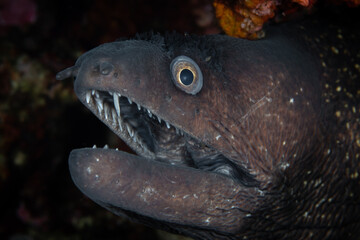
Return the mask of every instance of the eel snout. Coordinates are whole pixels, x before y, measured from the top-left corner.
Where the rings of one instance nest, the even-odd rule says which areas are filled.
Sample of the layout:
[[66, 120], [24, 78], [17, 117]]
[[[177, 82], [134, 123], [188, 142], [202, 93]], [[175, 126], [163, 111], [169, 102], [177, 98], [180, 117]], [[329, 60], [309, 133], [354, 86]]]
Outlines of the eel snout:
[[70, 172], [74, 182], [83, 193], [101, 205], [120, 215], [124, 214], [122, 210], [129, 211], [161, 221], [214, 229], [220, 232], [236, 232], [247, 213], [257, 200], [253, 196], [257, 194], [251, 189], [240, 186], [230, 178], [224, 176], [195, 169], [170, 165], [123, 152], [109, 149], [78, 149], [72, 151], [69, 160]]

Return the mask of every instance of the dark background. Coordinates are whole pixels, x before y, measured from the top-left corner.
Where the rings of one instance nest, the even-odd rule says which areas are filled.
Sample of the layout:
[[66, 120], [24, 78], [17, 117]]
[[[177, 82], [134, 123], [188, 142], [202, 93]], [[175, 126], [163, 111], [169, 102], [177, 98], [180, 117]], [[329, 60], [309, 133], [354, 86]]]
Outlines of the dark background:
[[151, 30], [162, 33], [166, 31], [188, 32], [200, 34], [215, 33], [219, 31], [214, 20], [211, 3], [205, 0], [180, 0], [172, 1], [162, 0], [148, 1], [140, 0], [130, 1], [100, 0], [0, 0], [0, 239], [175, 239], [168, 235], [130, 222], [112, 214], [85, 197], [74, 185], [69, 174], [67, 161], [70, 151], [75, 148], [89, 147], [95, 144], [101, 146], [108, 144], [112, 147], [127, 148], [110, 131], [77, 100], [73, 92], [73, 80], [55, 81], [55, 73], [74, 64], [76, 58], [84, 52], [102, 43], [112, 41], [124, 37], [132, 37], [137, 33]]
[[[210, 34], [219, 32], [210, 0], [131, 0], [0, 0], [0, 239], [22, 240], [43, 239], [75, 239], [184, 239], [135, 224], [114, 215], [96, 204], [83, 195], [74, 185], [69, 174], [67, 161], [70, 151], [75, 148], [90, 147], [96, 144], [99, 148], [108, 143], [110, 147], [130, 151], [127, 147], [78, 101], [73, 91], [73, 80], [55, 81], [56, 72], [72, 65], [81, 54], [102, 43], [124, 38], [132, 37], [137, 33], [151, 31], [163, 33], [167, 31], [176, 31], [181, 33]], [[353, 30], [358, 31], [357, 25]]]

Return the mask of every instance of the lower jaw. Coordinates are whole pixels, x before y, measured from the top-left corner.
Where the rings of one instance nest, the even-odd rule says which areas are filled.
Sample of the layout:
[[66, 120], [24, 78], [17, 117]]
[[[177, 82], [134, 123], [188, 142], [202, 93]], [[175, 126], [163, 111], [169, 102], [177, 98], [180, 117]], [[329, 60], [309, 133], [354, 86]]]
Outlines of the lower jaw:
[[220, 231], [229, 230], [226, 222], [237, 221], [239, 207], [235, 197], [240, 193], [244, 195], [247, 190], [240, 186], [230, 178], [221, 175], [192, 168], [170, 165], [112, 149], [96, 149], [86, 148], [72, 151], [69, 158], [70, 173], [77, 187], [87, 196], [99, 204], [109, 209], [116, 214], [122, 215], [122, 210], [129, 211], [161, 221], [215, 229]]

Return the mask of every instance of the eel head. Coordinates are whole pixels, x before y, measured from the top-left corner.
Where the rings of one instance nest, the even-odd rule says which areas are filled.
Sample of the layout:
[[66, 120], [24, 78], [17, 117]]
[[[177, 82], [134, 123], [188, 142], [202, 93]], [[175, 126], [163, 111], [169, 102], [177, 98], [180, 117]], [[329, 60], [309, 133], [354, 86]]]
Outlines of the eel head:
[[[82, 55], [73, 67], [64, 70], [57, 75], [57, 79], [75, 78], [75, 92], [82, 103], [135, 151], [136, 155], [108, 148], [89, 148], [72, 150], [69, 160], [70, 170], [74, 182], [83, 193], [102, 206], [119, 215], [124, 215], [139, 222], [201, 239], [230, 237], [248, 227], [252, 217], [267, 198], [267, 189], [275, 185], [274, 175], [287, 165], [306, 132], [302, 127], [313, 120], [310, 113], [306, 119], [303, 111], [314, 113], [313, 109], [306, 103], [314, 88], [312, 79], [302, 85], [296, 82], [296, 76], [301, 78], [305, 71], [291, 72], [291, 61], [303, 61], [289, 48], [290, 61], [286, 60], [283, 53], [279, 58], [270, 52], [272, 43], [264, 41], [264, 46], [256, 42], [250, 43], [224, 36], [191, 37], [186, 35], [183, 40], [167, 44], [155, 36], [151, 41], [139, 40], [122, 41], [104, 44]], [[265, 53], [269, 53], [257, 59], [256, 65], [249, 60], [251, 55]], [[313, 144], [307, 137], [301, 150]], [[291, 73], [295, 82], [287, 84], [286, 79]], [[288, 94], [293, 94], [297, 105], [293, 104]], [[257, 67], [266, 65], [273, 64], [259, 71]], [[313, 68], [304, 64], [308, 73]], [[309, 89], [303, 95], [300, 89]], [[284, 47], [280, 41], [277, 47]], [[297, 90], [300, 96], [295, 96]]]

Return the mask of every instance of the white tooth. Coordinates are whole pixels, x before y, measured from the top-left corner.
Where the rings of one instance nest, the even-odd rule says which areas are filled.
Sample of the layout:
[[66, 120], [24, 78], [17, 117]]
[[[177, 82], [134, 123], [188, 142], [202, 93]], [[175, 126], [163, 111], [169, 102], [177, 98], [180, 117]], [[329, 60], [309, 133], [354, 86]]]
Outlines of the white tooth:
[[95, 90], [92, 90], [91, 93], [93, 95], [95, 95]]
[[132, 102], [130, 98], [127, 98], [129, 103], [132, 104]]
[[113, 94], [113, 98], [114, 104], [116, 111], [117, 114], [120, 118], [120, 111], [119, 96], [117, 94]]
[[86, 93], [86, 102], [89, 103], [90, 102], [91, 92], [90, 91]]
[[137, 105], [139, 112], [141, 109], [141, 107], [138, 103]]
[[119, 149], [117, 148], [114, 150], [119, 151]]
[[94, 150], [96, 147], [96, 145], [93, 145]]
[[121, 118], [118, 118], [118, 124], [121, 131], [123, 131]]
[[105, 144], [104, 149], [108, 149], [109, 148], [107, 144]]
[[111, 92], [107, 92], [112, 96], [113, 96], [113, 93]]
[[167, 127], [169, 130], [170, 126], [169, 123], [165, 121]]
[[107, 104], [104, 104], [104, 107], [105, 119], [108, 120], [109, 110], [109, 108]]
[[101, 99], [99, 98], [97, 98], [95, 99], [97, 104], [98, 108], [100, 108], [100, 110], [103, 110], [103, 103]]
[[130, 129], [129, 125], [126, 125], [127, 130], [131, 138], [132, 136], [133, 138], [133, 133], [132, 129]]
[[116, 113], [113, 107], [112, 109], [111, 112], [112, 110], [112, 115], [113, 125], [116, 126]]
[[151, 114], [150, 110], [147, 109], [149, 117], [152, 117], [152, 112]]
[[157, 118], [159, 122], [160, 123], [161, 123], [161, 119], [157, 116]]
[[133, 141], [136, 142], [137, 142], [137, 138], [136, 133], [133, 138]]
[[116, 94], [120, 97], [121, 97], [121, 94], [119, 93]]
[[97, 106], [99, 115], [102, 116], [102, 110], [99, 104]]
[[96, 91], [95, 90], [95, 95], [98, 99], [100, 97], [98, 92]]

